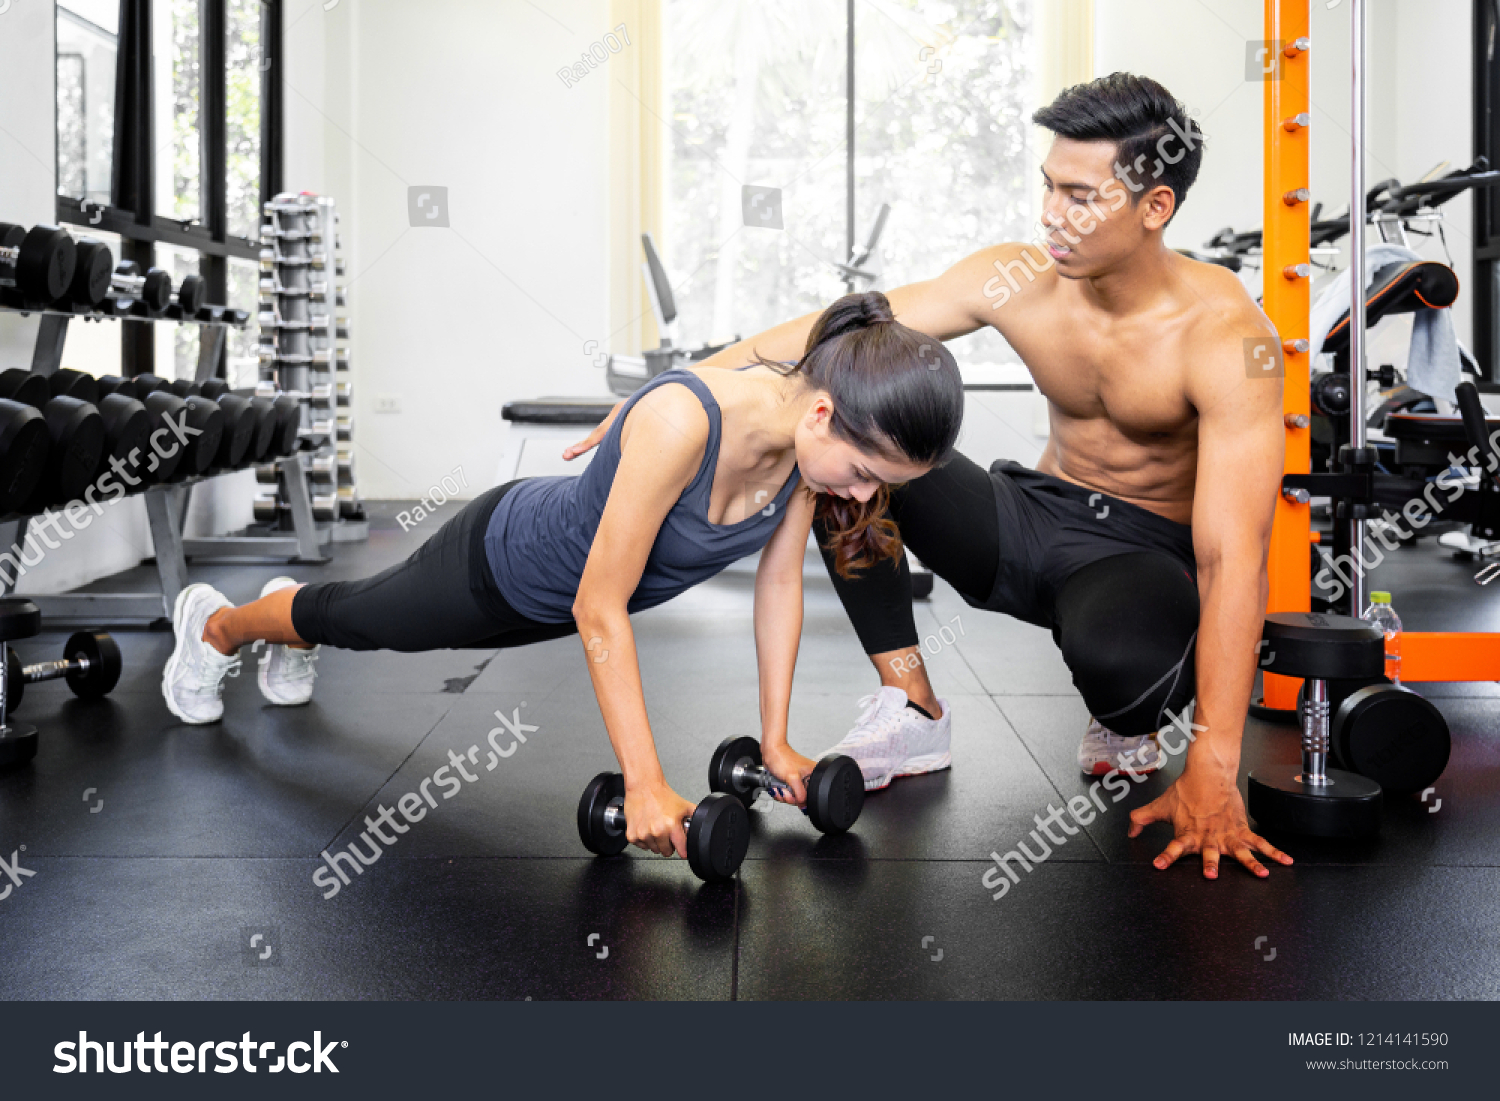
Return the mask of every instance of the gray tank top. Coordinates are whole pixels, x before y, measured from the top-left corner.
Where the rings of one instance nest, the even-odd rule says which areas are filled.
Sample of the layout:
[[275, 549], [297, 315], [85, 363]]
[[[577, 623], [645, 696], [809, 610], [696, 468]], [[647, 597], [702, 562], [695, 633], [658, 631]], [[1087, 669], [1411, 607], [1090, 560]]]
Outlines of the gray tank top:
[[570, 623], [577, 589], [621, 456], [620, 437], [627, 413], [644, 394], [661, 385], [684, 384], [696, 394], [709, 416], [709, 434], [701, 467], [664, 519], [628, 608], [631, 613], [657, 606], [765, 546], [779, 525], [788, 500], [800, 479], [796, 468], [772, 498], [767, 486], [765, 506], [738, 523], [719, 525], [708, 521], [708, 506], [720, 448], [722, 427], [720, 408], [706, 385], [690, 371], [675, 368], [658, 375], [632, 394], [600, 444], [592, 463], [578, 476], [531, 478], [518, 483], [501, 498], [490, 519], [485, 538], [486, 556], [504, 601], [527, 618], [544, 623]]

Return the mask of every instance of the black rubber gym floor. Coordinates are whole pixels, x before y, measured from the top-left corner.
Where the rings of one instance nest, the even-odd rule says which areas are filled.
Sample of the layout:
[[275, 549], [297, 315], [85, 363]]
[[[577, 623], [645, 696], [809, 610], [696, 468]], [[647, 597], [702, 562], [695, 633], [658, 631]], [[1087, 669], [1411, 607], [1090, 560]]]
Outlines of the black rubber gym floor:
[[[754, 812], [752, 849], [735, 884], [701, 885], [683, 863], [637, 854], [597, 861], [580, 849], [573, 816], [584, 782], [613, 763], [576, 638], [519, 650], [398, 655], [324, 651], [315, 701], [304, 709], [270, 708], [255, 689], [253, 657], [227, 689], [222, 725], [185, 727], [169, 716], [158, 691], [168, 632], [119, 631], [126, 674], [110, 699], [83, 703], [59, 683], [29, 685], [20, 718], [42, 730], [35, 762], [0, 775], [0, 856], [30, 870], [0, 903], [0, 999], [558, 999], [563, 998], [1424, 999], [1500, 997], [1500, 695], [1493, 683], [1433, 690], [1455, 733], [1455, 756], [1433, 799], [1391, 804], [1380, 840], [1354, 845], [1279, 839], [1299, 863], [1260, 882], [1226, 864], [1220, 882], [1204, 882], [1196, 859], [1160, 873], [1149, 864], [1171, 836], [1164, 825], [1127, 840], [1127, 812], [1164, 789], [1167, 778], [1149, 779], [993, 901], [980, 878], [1048, 809], [1088, 790], [1073, 757], [1088, 717], [1046, 632], [967, 607], [943, 584], [918, 619], [933, 636], [946, 623], [960, 633], [928, 662], [954, 712], [953, 769], [872, 795], [851, 835], [822, 839], [794, 809], [772, 805]], [[635, 620], [653, 723], [668, 778], [689, 799], [704, 794], [710, 751], [727, 734], [759, 734], [749, 575], [731, 573]], [[875, 681], [826, 579], [810, 580], [793, 712], [793, 745], [814, 756], [841, 738]], [[1390, 557], [1378, 576], [1410, 628], [1500, 628], [1500, 587], [1481, 589], [1429, 542]], [[346, 850], [373, 816], [448, 762], [454, 750], [476, 778], [402, 834], [331, 900], [313, 880], [323, 851]], [[280, 572], [311, 580], [363, 576], [401, 558], [444, 518], [403, 534], [390, 504], [376, 506], [369, 543], [337, 547], [327, 567], [201, 565], [190, 571], [242, 602]], [[1296, 758], [1296, 732], [1251, 722], [1243, 767]], [[26, 662], [57, 656], [64, 631], [21, 643]], [[144, 566], [98, 587], [143, 588], [154, 575]], [[487, 770], [490, 747], [508, 748], [519, 720], [527, 741]]]

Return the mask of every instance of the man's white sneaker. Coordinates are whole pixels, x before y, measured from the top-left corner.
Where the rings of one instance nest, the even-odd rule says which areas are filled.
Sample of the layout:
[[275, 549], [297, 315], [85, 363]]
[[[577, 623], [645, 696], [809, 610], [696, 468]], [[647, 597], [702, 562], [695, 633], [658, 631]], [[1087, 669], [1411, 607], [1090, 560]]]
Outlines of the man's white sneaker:
[[1165, 762], [1164, 754], [1153, 734], [1131, 737], [1117, 735], [1103, 726], [1098, 720], [1092, 719], [1078, 749], [1078, 761], [1083, 774], [1096, 776], [1128, 768], [1140, 775], [1150, 774], [1160, 769]]
[[224, 656], [202, 639], [208, 617], [218, 609], [233, 606], [227, 598], [207, 584], [197, 583], [186, 587], [178, 594], [173, 611], [173, 628], [176, 639], [175, 648], [164, 669], [162, 687], [164, 698], [171, 713], [187, 724], [205, 724], [219, 721], [224, 713], [221, 695], [224, 676], [237, 676], [241, 662], [238, 655]]
[[877, 693], [862, 698], [858, 704], [863, 710], [853, 729], [828, 752], [847, 755], [859, 763], [867, 791], [882, 790], [896, 777], [922, 774], [950, 767], [950, 709], [947, 701], [939, 700], [943, 716], [933, 721], [907, 705], [907, 694], [899, 688], [884, 686]]
[[[316, 672], [315, 666], [320, 648], [316, 646], [309, 649], [296, 648], [283, 644], [268, 644], [258, 666], [257, 682], [262, 694], [270, 703], [280, 706], [296, 706], [308, 703], [312, 696]], [[267, 582], [260, 594], [262, 598], [280, 589], [298, 584], [293, 578], [277, 577]]]

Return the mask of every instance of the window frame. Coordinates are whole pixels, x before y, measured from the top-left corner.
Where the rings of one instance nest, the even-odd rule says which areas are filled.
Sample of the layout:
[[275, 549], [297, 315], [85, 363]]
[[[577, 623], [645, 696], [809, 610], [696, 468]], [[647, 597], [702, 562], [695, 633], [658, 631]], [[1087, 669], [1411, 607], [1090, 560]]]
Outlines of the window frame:
[[[58, 223], [120, 236], [122, 260], [133, 260], [145, 267], [152, 266], [158, 243], [196, 251], [210, 301], [226, 301], [229, 257], [258, 260], [260, 241], [228, 234], [226, 42], [227, 0], [199, 0], [202, 80], [200, 142], [202, 217], [196, 225], [156, 213], [154, 205], [155, 142], [153, 108], [152, 0], [121, 0], [117, 46], [110, 204], [105, 207], [72, 196], [56, 195]], [[281, 190], [284, 131], [279, 74], [283, 63], [283, 0], [259, 0], [262, 10], [261, 129], [260, 196], [262, 204]], [[122, 369], [127, 376], [152, 369], [155, 345], [152, 325], [122, 325]], [[55, 180], [61, 150], [54, 142]], [[57, 51], [54, 41], [54, 88]], [[57, 108], [54, 89], [54, 132]]]

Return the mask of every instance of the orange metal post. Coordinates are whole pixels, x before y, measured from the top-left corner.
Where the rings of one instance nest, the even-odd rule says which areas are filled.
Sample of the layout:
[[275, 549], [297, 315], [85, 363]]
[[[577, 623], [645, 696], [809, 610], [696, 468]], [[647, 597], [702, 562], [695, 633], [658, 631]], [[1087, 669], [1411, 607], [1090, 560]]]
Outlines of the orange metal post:
[[[1274, 50], [1278, 69], [1264, 81], [1263, 307], [1284, 343], [1284, 411], [1286, 415], [1310, 414], [1310, 365], [1308, 355], [1286, 346], [1309, 335], [1310, 277], [1288, 277], [1287, 270], [1309, 263], [1309, 204], [1305, 201], [1288, 202], [1286, 196], [1309, 186], [1309, 128], [1294, 121], [1309, 110], [1309, 55], [1292, 45], [1309, 34], [1309, 0], [1266, 0], [1264, 33], [1268, 50]], [[1310, 508], [1278, 497], [1268, 564], [1270, 587], [1268, 612], [1310, 610]], [[1308, 428], [1286, 428], [1285, 473], [1307, 473], [1310, 468], [1310, 434]], [[1270, 708], [1295, 709], [1298, 679], [1266, 674], [1264, 701]]]

